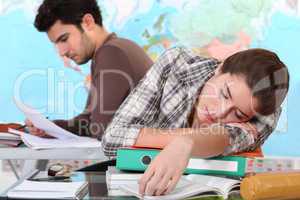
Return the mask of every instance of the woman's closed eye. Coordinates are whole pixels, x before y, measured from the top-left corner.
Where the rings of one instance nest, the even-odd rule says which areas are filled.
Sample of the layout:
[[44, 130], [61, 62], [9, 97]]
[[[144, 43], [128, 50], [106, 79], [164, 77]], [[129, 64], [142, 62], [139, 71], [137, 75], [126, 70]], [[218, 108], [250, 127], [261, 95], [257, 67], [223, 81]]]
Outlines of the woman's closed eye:
[[245, 119], [237, 110], [235, 113], [236, 118], [240, 120], [245, 120]]
[[229, 99], [229, 95], [227, 93], [226, 95], [223, 89], [221, 89], [220, 92], [221, 96], [226, 99]]

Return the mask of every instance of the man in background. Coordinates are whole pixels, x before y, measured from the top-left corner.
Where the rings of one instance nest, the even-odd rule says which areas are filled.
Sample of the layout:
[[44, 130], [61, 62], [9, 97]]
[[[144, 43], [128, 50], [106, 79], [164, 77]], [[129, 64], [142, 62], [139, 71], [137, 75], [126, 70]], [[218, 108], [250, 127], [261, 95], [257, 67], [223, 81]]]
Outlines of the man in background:
[[[114, 113], [132, 89], [136, 86], [138, 82], [145, 74], [152, 64], [152, 60], [147, 55], [141, 47], [129, 40], [117, 37], [116, 33], [109, 33], [102, 24], [102, 19], [101, 12], [96, 0], [44, 0], [40, 6], [34, 24], [38, 31], [47, 33], [49, 39], [56, 47], [60, 55], [65, 61], [72, 60], [79, 65], [84, 64], [91, 60], [91, 85], [85, 109], [81, 114], [69, 120], [55, 120], [54, 122], [59, 126], [73, 133], [81, 136], [85, 136], [101, 138], [105, 128], [110, 121]], [[34, 127], [30, 121], [26, 120], [30, 132], [35, 135], [44, 136], [45, 132]]]

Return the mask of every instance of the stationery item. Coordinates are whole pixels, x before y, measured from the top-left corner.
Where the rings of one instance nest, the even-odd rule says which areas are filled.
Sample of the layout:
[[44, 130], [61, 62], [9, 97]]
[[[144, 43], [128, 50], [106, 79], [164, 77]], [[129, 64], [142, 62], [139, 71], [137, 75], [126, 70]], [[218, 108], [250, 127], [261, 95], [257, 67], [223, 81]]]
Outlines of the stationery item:
[[265, 173], [257, 174], [244, 178], [241, 183], [241, 190], [240, 192], [244, 200], [263, 200], [268, 199], [277, 200], [300, 199], [300, 171], [291, 171], [289, 172]]
[[21, 129], [19, 128], [23, 125], [16, 123], [1, 123], [0, 126], [0, 132], [8, 132], [8, 128], [20, 129], [21, 131], [22, 127]]
[[[273, 157], [269, 156], [265, 157], [253, 157], [231, 156], [224, 156], [222, 157], [217, 157], [204, 159], [194, 157], [190, 159], [186, 169], [184, 173], [191, 174], [210, 174], [217, 175], [234, 176], [243, 177], [249, 173], [276, 172], [282, 172], [292, 170], [300, 170], [300, 157]], [[161, 150], [155, 149], [127, 148], [122, 148], [117, 151], [117, 160], [116, 165], [118, 169], [123, 170], [144, 171], [155, 157]]]
[[9, 129], [9, 132], [12, 132], [20, 135], [22, 140], [27, 147], [34, 149], [43, 149], [64, 148], [89, 148], [94, 147], [101, 148], [101, 142], [98, 140], [94, 138], [85, 137], [81, 137], [77, 136], [77, 138], [60, 139], [58, 138], [44, 138], [19, 131], [13, 129]]
[[60, 176], [58, 177], [49, 177], [39, 178], [35, 178], [27, 179], [30, 181], [45, 182], [69, 182], [71, 181], [70, 177], [64, 177]]
[[19, 146], [22, 142], [21, 140], [3, 140], [1, 139], [0, 141], [0, 145], [2, 145], [6, 147], [8, 146], [11, 147], [15, 147]]
[[101, 142], [95, 138], [83, 137], [79, 136], [68, 131], [56, 125], [56, 124], [49, 120], [37, 111], [33, 109], [17, 103], [18, 108], [25, 114], [26, 118], [30, 120], [34, 125], [36, 127], [45, 131], [47, 135], [52, 136], [52, 138], [45, 138], [33, 135], [14, 129], [9, 128], [8, 131], [11, 133], [19, 135], [24, 143], [30, 148], [35, 149], [40, 149], [63, 148], [81, 148], [85, 147], [87, 148], [96, 147], [101, 148]]
[[21, 139], [19, 135], [11, 134], [13, 133], [4, 132], [0, 132], [0, 140], [8, 140], [17, 141], [21, 141]]
[[[235, 156], [227, 156], [223, 157], [220, 157], [204, 159], [200, 158], [191, 158], [184, 173], [191, 174], [214, 174], [218, 175], [239, 176], [244, 176], [247, 172], [247, 158], [243, 157]], [[159, 150], [155, 149], [126, 148], [122, 148], [117, 151], [117, 158], [116, 167], [121, 170], [144, 171], [151, 162], [159, 152]]]
[[[23, 130], [28, 127], [27, 126], [26, 124], [21, 126], [17, 128], [15, 129], [17, 130]], [[49, 119], [47, 116], [46, 119]]]
[[83, 181], [73, 182], [50, 181], [36, 181], [24, 180], [24, 181], [15, 187], [8, 191], [8, 198], [19, 199], [78, 199], [78, 198], [83, 196], [87, 191], [86, 191], [88, 183]]
[[[125, 181], [136, 180], [140, 179], [143, 174], [144, 173], [138, 172], [131, 172], [123, 171], [118, 169], [114, 166], [109, 166], [106, 172], [106, 180], [116, 181]], [[107, 181], [109, 182], [111, 181]]]
[[20, 124], [16, 124], [12, 123], [13, 124], [0, 124], [0, 143], [1, 145], [15, 147], [21, 144], [22, 142], [20, 136], [13, 134], [9, 133], [8, 130], [11, 127], [17, 128], [21, 126]]
[[238, 153], [233, 154], [236, 156], [249, 157], [264, 157], [261, 147], [256, 148], [254, 151], [250, 151]]
[[232, 179], [213, 176], [194, 174], [189, 174], [191, 175], [182, 176], [178, 183], [173, 191], [166, 195], [156, 196], [144, 196], [142, 197], [139, 193], [139, 186], [138, 181], [133, 182], [135, 183], [120, 186], [121, 190], [126, 192], [139, 198], [147, 200], [173, 200], [189, 198], [193, 199], [195, 198], [215, 196], [219, 196], [227, 199], [230, 194], [238, 191], [240, 182], [239, 180]]
[[28, 120], [30, 120], [35, 127], [45, 131], [47, 134], [55, 138], [64, 140], [65, 139], [76, 138], [80, 137], [76, 135], [56, 125], [56, 124], [49, 120], [36, 110], [30, 107], [20, 103], [16, 103], [17, 107], [22, 111]]
[[131, 194], [127, 193], [119, 188], [122, 185], [126, 185], [131, 184], [138, 180], [142, 177], [143, 174], [141, 173], [132, 173], [134, 172], [129, 173], [116, 169], [116, 167], [114, 166], [109, 166], [106, 172], [106, 180], [108, 195], [111, 196], [131, 196]]

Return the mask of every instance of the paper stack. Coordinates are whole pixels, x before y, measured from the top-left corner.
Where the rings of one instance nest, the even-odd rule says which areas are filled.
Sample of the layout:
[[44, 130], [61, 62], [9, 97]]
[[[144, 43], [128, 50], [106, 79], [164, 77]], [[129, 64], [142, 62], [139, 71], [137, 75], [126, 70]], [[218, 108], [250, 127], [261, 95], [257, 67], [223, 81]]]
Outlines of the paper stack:
[[21, 124], [13, 123], [0, 123], [0, 145], [5, 147], [9, 146], [11, 147], [15, 147], [22, 143], [20, 136], [18, 135], [13, 134], [8, 132], [8, 129], [11, 128], [19, 129], [23, 126]]
[[110, 196], [132, 196], [131, 194], [127, 193], [123, 190], [120, 189], [120, 186], [124, 185], [133, 184], [135, 183], [141, 178], [142, 174], [143, 173], [127, 173], [119, 170], [112, 166], [110, 166], [106, 172], [106, 179], [108, 194]]
[[22, 141], [20, 136], [5, 132], [0, 132], [0, 144], [7, 146], [15, 147], [22, 143]]
[[75, 182], [43, 182], [24, 180], [22, 183], [12, 189], [8, 192], [8, 198], [19, 199], [74, 199], [79, 199], [77, 198], [84, 196], [83, 192], [87, 193], [86, 192], [86, 190], [88, 183], [83, 181]]

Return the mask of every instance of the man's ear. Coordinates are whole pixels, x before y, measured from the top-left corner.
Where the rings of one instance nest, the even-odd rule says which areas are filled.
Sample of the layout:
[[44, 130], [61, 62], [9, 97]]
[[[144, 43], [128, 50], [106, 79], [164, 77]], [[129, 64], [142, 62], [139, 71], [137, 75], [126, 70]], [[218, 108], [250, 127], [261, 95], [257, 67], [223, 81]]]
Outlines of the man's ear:
[[95, 23], [94, 17], [90, 14], [85, 14], [82, 18], [82, 24], [81, 22], [82, 28], [86, 31], [92, 31], [90, 30], [94, 29]]

